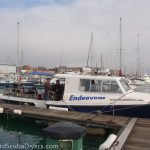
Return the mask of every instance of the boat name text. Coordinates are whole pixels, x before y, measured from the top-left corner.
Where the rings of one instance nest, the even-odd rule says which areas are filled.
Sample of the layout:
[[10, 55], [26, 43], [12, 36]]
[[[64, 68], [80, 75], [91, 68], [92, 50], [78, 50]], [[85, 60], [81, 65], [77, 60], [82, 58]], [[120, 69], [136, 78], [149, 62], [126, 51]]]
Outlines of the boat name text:
[[69, 101], [82, 100], [100, 100], [105, 99], [105, 97], [99, 96], [85, 96], [79, 95], [81, 96], [70, 95]]

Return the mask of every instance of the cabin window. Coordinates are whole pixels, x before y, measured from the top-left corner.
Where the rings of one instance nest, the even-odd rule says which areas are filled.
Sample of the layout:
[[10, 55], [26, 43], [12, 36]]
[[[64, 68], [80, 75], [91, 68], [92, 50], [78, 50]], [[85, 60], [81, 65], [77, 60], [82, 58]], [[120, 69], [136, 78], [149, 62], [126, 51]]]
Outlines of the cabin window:
[[102, 81], [100, 80], [93, 80], [85, 79], [81, 79], [80, 82], [80, 86], [79, 90], [82, 91], [87, 91], [90, 92], [88, 91], [93, 92], [101, 92], [101, 85]]
[[86, 79], [81, 79], [80, 82], [80, 86], [79, 90], [82, 91], [89, 91], [90, 89], [90, 80]]
[[130, 90], [131, 90], [131, 88], [125, 79], [121, 79], [120, 82], [122, 86], [126, 92]]
[[116, 93], [120, 93], [121, 91], [121, 90], [116, 81], [108, 80], [104, 80], [103, 83], [102, 88], [102, 92], [107, 92]]
[[91, 84], [90, 89], [91, 92], [101, 92], [101, 85], [102, 81], [100, 80], [91, 80]]

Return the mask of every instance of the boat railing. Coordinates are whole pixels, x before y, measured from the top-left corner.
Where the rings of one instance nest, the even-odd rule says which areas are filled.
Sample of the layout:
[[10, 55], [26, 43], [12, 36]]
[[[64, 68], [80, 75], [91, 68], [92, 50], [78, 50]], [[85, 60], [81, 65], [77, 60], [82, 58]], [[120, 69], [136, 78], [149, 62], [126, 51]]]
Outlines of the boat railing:
[[26, 89], [12, 88], [7, 88], [3, 91], [3, 95], [6, 96], [20, 97], [24, 98], [28, 98], [37, 99], [37, 94], [34, 90], [30, 90], [30, 91]]

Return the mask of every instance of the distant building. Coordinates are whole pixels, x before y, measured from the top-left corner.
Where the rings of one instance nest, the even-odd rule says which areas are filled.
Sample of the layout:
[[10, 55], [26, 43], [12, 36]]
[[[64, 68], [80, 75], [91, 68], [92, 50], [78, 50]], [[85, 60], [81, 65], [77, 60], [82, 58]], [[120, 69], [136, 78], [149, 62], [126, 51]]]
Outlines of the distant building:
[[7, 64], [0, 64], [0, 73], [8, 74], [9, 73], [16, 73], [16, 66], [15, 65]]
[[70, 71], [75, 72], [80, 72], [82, 69], [82, 67], [67, 67], [66, 70], [68, 73], [69, 71], [72, 72]]
[[66, 72], [67, 67], [65, 66], [59, 66], [58, 69], [58, 73], [62, 73]]
[[71, 67], [63, 66], [59, 66], [58, 69], [58, 73], [72, 72], [80, 72], [82, 69], [82, 67]]

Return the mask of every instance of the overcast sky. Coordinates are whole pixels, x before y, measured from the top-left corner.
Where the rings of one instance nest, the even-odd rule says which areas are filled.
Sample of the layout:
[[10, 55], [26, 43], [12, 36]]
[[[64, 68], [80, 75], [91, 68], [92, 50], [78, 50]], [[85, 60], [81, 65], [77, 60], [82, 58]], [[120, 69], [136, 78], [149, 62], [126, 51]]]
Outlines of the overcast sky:
[[123, 68], [128, 72], [135, 72], [137, 52], [137, 34], [139, 33], [139, 38], [140, 62], [141, 70], [149, 72], [150, 70], [150, 0], [0, 0], [0, 53], [1, 51], [0, 62], [5, 63], [9, 62], [16, 63], [17, 39], [17, 22], [20, 22], [19, 29], [20, 29], [19, 33], [20, 37], [19, 47], [20, 59], [23, 50], [23, 65], [27, 64], [33, 66], [47, 66], [45, 67], [62, 65], [73, 66], [85, 66], [87, 59], [91, 36], [92, 31], [94, 36], [93, 43], [93, 64], [99, 66], [101, 63], [100, 59], [101, 53], [103, 56], [103, 62], [105, 67], [117, 68], [119, 60], [118, 47], [119, 49], [119, 19], [122, 18], [122, 48], [124, 49], [123, 54]]

